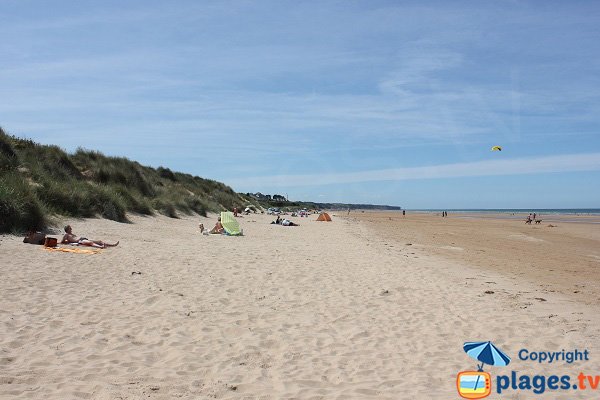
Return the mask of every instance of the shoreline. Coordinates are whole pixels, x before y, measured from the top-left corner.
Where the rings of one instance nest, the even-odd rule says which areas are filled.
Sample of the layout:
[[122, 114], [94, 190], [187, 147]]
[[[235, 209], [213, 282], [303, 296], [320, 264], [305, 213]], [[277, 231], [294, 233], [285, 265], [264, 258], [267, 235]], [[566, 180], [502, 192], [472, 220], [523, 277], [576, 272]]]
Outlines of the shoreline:
[[[530, 213], [523, 210], [519, 212], [509, 211], [501, 212], [497, 210], [449, 210], [405, 210], [407, 215], [427, 215], [440, 216], [443, 211], [449, 212], [448, 216], [464, 218], [506, 219], [524, 221]], [[582, 213], [560, 212], [546, 212], [542, 213], [536, 212], [536, 218], [548, 222], [557, 222], [586, 223], [595, 224], [600, 223], [600, 211], [598, 212]], [[378, 213], [401, 214], [403, 211], [389, 210], [362, 210], [359, 209], [351, 211], [350, 215], [362, 213]], [[349, 215], [341, 210], [334, 210], [342, 217]]]

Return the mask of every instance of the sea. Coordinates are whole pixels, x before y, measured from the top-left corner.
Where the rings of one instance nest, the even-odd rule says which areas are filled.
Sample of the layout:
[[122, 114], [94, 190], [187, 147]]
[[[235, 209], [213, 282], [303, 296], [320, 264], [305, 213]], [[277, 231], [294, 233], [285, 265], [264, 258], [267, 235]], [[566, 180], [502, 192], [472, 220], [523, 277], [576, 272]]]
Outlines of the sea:
[[600, 208], [585, 208], [563, 209], [537, 209], [532, 209], [422, 209], [406, 210], [409, 211], [428, 212], [437, 213], [444, 211], [451, 213], [465, 213], [512, 214], [523, 214], [536, 213], [536, 215], [589, 215], [600, 216]]
[[413, 212], [439, 214], [445, 211], [451, 216], [462, 218], [486, 218], [524, 220], [527, 215], [535, 213], [537, 219], [547, 222], [564, 222], [594, 224], [600, 224], [600, 208], [551, 209], [522, 209], [434, 209], [406, 210], [407, 213]]

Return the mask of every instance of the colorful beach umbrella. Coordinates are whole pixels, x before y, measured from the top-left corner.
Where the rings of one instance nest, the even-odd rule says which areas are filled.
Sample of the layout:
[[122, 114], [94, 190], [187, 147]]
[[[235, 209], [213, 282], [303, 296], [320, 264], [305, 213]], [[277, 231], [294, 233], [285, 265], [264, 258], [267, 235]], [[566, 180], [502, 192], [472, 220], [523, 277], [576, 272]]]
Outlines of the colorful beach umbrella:
[[223, 227], [226, 234], [232, 236], [237, 236], [242, 235], [242, 231], [239, 224], [235, 218], [233, 212], [221, 212], [221, 223]]
[[509, 357], [489, 341], [485, 342], [466, 342], [463, 346], [464, 351], [471, 357], [483, 363], [478, 368], [481, 370], [484, 364], [495, 366], [505, 366], [509, 364], [511, 360]]

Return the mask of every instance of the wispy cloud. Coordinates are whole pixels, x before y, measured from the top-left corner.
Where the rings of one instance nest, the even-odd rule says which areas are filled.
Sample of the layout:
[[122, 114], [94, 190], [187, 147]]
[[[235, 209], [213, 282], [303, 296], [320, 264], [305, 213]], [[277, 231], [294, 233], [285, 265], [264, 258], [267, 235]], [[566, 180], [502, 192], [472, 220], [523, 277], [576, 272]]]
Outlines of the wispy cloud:
[[256, 177], [249, 177], [231, 180], [228, 183], [235, 187], [245, 188], [267, 186], [278, 187], [312, 186], [336, 184], [370, 182], [432, 179], [513, 175], [520, 175], [544, 173], [587, 171], [600, 171], [600, 153], [589, 153], [587, 154], [573, 154], [541, 157], [459, 163], [403, 168], [375, 170], [346, 173], [335, 173], [296, 175], [280, 175]]

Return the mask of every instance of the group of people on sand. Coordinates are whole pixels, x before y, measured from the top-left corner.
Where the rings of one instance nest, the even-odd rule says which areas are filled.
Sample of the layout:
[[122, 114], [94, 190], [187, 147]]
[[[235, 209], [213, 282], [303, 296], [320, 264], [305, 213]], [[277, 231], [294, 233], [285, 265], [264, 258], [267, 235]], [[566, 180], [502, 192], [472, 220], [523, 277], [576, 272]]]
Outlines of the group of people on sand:
[[[65, 233], [61, 241], [61, 244], [72, 244], [92, 247], [97, 248], [102, 248], [114, 247], [118, 245], [119, 241], [115, 243], [110, 243], [100, 240], [93, 240], [86, 237], [78, 236], [74, 234], [70, 225], [66, 225], [64, 228]], [[224, 234], [224, 228], [221, 222], [221, 217], [220, 216], [214, 226], [210, 231], [206, 231], [204, 225], [200, 222], [199, 227], [201, 233], [210, 234]], [[299, 225], [287, 219], [283, 219], [278, 215], [276, 220], [270, 223], [285, 226], [299, 226]], [[237, 212], [236, 208], [233, 212]]]
[[531, 213], [528, 215], [526, 220], [525, 221], [526, 224], [530, 224], [533, 222], [535, 222], [537, 224], [541, 223], [543, 221], [540, 219], [535, 218], [538, 216], [535, 212], [533, 214]]
[[[221, 222], [221, 217], [218, 217], [217, 221], [214, 226], [211, 230], [207, 230], [201, 222], [199, 225], [200, 232], [206, 235], [213, 234], [224, 234], [224, 228]], [[287, 219], [283, 219], [278, 215], [276, 220], [271, 222], [271, 224], [275, 224], [285, 226], [299, 226], [299, 225]], [[235, 208], [234, 211], [238, 211]]]
[[299, 225], [287, 219], [283, 219], [278, 215], [276, 220], [271, 222], [271, 224], [275, 224], [285, 226], [299, 226]]
[[[64, 228], [65, 233], [61, 241], [61, 244], [72, 244], [92, 247], [97, 248], [102, 248], [114, 247], [118, 245], [119, 241], [115, 243], [110, 243], [100, 240], [93, 240], [86, 237], [78, 236], [74, 234], [70, 225], [66, 225]], [[209, 231], [207, 231], [202, 223], [199, 224], [200, 232], [204, 234], [223, 234], [225, 230], [221, 222], [221, 217], [218, 217], [214, 227]], [[278, 215], [276, 220], [270, 223], [285, 226], [299, 226], [299, 225], [287, 219], [283, 219]], [[237, 208], [234, 208], [234, 215], [238, 214]]]
[[[209, 231], [207, 231], [207, 234], [223, 234], [224, 232], [224, 228], [221, 222], [221, 217], [218, 217], [218, 219], [214, 227]], [[201, 222], [199, 225], [200, 232], [203, 233], [205, 232], [205, 228], [203, 224]]]

